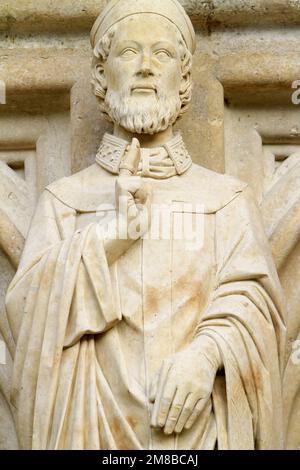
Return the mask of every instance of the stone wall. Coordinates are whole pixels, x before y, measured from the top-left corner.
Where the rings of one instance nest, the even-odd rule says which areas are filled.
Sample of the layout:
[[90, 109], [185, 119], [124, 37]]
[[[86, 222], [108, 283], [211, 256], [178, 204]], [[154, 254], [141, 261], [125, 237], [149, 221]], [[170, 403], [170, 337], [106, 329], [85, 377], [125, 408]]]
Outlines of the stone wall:
[[[181, 0], [196, 26], [198, 47], [194, 62], [194, 96], [192, 108], [179, 125], [194, 161], [216, 171], [229, 173], [246, 181], [253, 187], [261, 208], [273, 252], [288, 304], [288, 335], [285, 379], [285, 407], [286, 447], [300, 448], [300, 357], [297, 340], [300, 330], [299, 279], [300, 269], [300, 156], [300, 106], [292, 103], [292, 83], [300, 78], [300, 0]], [[109, 126], [100, 116], [89, 84], [90, 56], [89, 31], [97, 15], [106, 2], [102, 0], [39, 0], [8, 0], [0, 3], [0, 109], [0, 332], [6, 343], [6, 358], [0, 345], [0, 449], [18, 448], [13, 409], [9, 406], [9, 387], [14, 349], [14, 339], [10, 337], [3, 313], [5, 292], [17, 266], [32, 214], [39, 194], [48, 183], [86, 167], [93, 161], [99, 141]]]

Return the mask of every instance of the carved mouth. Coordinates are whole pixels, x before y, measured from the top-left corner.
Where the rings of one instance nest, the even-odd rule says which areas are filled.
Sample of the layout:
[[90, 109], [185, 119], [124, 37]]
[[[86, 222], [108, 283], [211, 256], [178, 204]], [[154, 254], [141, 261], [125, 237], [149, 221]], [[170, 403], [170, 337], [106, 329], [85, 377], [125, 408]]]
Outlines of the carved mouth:
[[142, 84], [136, 84], [138, 85], [134, 85], [131, 90], [132, 92], [149, 93], [157, 92], [156, 88], [154, 85]]

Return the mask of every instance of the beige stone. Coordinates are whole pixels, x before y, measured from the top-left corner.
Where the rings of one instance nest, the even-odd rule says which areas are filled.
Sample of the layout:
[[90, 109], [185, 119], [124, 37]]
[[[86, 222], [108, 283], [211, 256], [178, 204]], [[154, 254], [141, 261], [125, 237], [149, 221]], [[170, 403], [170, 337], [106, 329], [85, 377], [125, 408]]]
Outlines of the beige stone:
[[[280, 286], [254, 197], [245, 183], [207, 170], [193, 163], [181, 137], [173, 134], [173, 125], [187, 109], [191, 98], [191, 60], [195, 42], [193, 27], [179, 4], [140, 0], [138, 11], [122, 0], [111, 2], [97, 20], [91, 34], [94, 55], [92, 67], [93, 87], [103, 113], [114, 125], [114, 134], [105, 134], [96, 156], [96, 165], [46, 187], [35, 212], [17, 273], [8, 290], [6, 301], [7, 319], [16, 344], [10, 400], [17, 411], [17, 432], [21, 448], [46, 449], [164, 449], [267, 449], [283, 447], [281, 380], [284, 357], [285, 330]], [[221, 118], [211, 108], [213, 129], [221, 129]], [[155, 218], [154, 208], [166, 207], [168, 212], [162, 220]], [[80, 110], [75, 115], [75, 125], [82, 116]], [[77, 105], [75, 87], [72, 98]]]
[[[200, 2], [182, 1], [196, 28], [197, 51], [194, 57], [193, 74], [195, 86], [190, 110], [175, 127], [181, 130], [188, 151], [194, 162], [216, 171], [229, 173], [251, 185], [260, 204], [276, 265], [288, 304], [286, 360], [288, 364], [284, 381], [284, 427], [286, 447], [295, 449], [300, 446], [299, 412], [299, 367], [296, 341], [300, 330], [298, 275], [299, 268], [297, 154], [299, 150], [299, 109], [291, 103], [292, 82], [299, 78], [299, 2], [278, 0], [249, 2], [245, 1]], [[55, 4], [49, 1], [31, 2], [8, 1], [0, 4], [0, 26], [1, 36], [0, 79], [5, 81], [7, 90], [7, 105], [0, 105], [0, 159], [3, 164], [0, 171], [1, 187], [0, 209], [2, 214], [0, 226], [9, 228], [1, 231], [0, 274], [0, 328], [11, 356], [15, 346], [3, 309], [4, 296], [17, 264], [22, 239], [26, 234], [37, 198], [46, 186], [53, 181], [81, 170], [93, 163], [103, 134], [113, 129], [100, 115], [97, 101], [91, 92], [89, 82], [91, 55], [88, 36], [94, 21], [106, 2], [93, 0], [86, 2], [68, 0]], [[17, 443], [12, 414], [9, 410], [9, 385], [12, 368], [12, 360], [4, 366], [0, 364], [0, 389], [5, 399], [1, 401], [0, 448], [16, 447]]]

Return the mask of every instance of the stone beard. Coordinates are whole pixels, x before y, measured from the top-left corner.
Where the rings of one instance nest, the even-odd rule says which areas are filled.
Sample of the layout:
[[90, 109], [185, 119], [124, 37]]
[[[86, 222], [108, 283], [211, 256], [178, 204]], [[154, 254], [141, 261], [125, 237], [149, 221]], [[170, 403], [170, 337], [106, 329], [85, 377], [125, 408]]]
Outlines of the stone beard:
[[135, 134], [154, 134], [165, 130], [176, 122], [181, 108], [181, 101], [179, 96], [169, 96], [168, 93], [158, 88], [156, 94], [144, 99], [131, 96], [131, 88], [129, 84], [124, 84], [123, 90], [117, 91], [108, 91], [105, 98], [105, 107], [107, 112], [111, 119], [126, 130]]

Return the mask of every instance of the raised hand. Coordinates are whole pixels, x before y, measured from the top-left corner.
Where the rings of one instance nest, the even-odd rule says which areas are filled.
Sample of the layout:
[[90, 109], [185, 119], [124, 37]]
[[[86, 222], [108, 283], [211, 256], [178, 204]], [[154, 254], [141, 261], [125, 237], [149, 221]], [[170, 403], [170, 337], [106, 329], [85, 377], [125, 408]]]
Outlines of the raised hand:
[[143, 236], [149, 230], [151, 219], [151, 212], [152, 190], [151, 186], [143, 181], [141, 177], [136, 176], [141, 156], [140, 145], [138, 140], [134, 138], [126, 153], [120, 166], [120, 173], [116, 183], [116, 200], [118, 212], [117, 216], [119, 221], [123, 221], [126, 225], [123, 231], [123, 237], [135, 240]]
[[141, 156], [140, 145], [138, 140], [134, 138], [131, 144], [128, 148], [121, 163], [119, 176], [116, 182], [115, 191], [117, 214], [117, 234], [116, 239], [111, 240], [109, 239], [105, 241], [105, 248], [109, 264], [111, 264], [126, 252], [134, 242], [146, 234], [150, 227], [151, 216], [152, 189], [149, 183], [145, 183], [141, 177], [136, 176]]

